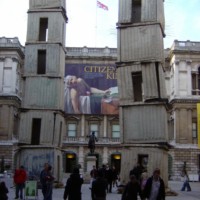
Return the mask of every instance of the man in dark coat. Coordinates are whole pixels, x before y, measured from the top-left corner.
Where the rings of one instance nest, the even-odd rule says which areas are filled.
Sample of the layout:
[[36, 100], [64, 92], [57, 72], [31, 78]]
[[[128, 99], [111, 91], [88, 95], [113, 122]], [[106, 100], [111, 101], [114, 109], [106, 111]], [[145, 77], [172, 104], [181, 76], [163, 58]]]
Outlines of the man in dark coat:
[[141, 192], [140, 185], [135, 176], [136, 175], [131, 175], [130, 178], [130, 180], [127, 184], [124, 189], [124, 191], [122, 195], [122, 200], [135, 200], [139, 199], [137, 197], [139, 194], [141, 198]]
[[148, 179], [145, 186], [144, 191], [144, 196], [149, 200], [165, 200], [165, 187], [163, 179], [160, 176], [160, 169], [156, 168], [153, 173], [153, 174], [154, 175], [149, 178]]
[[45, 162], [44, 167], [40, 174], [40, 181], [42, 189], [42, 193], [44, 198], [44, 200], [47, 194], [47, 184], [46, 177], [48, 176], [49, 172], [49, 165], [50, 164], [46, 163]]
[[98, 170], [97, 176], [96, 180], [93, 181], [92, 186], [92, 200], [106, 200], [106, 194], [107, 186], [107, 182], [106, 180], [103, 176], [103, 172], [102, 170]]
[[113, 172], [111, 168], [110, 169], [109, 165], [106, 165], [105, 175], [106, 181], [107, 179], [108, 186], [107, 190], [110, 194], [112, 192], [112, 188], [113, 176]]
[[139, 182], [140, 180], [140, 178], [142, 173], [144, 169], [141, 165], [140, 163], [136, 163], [138, 164], [130, 171], [129, 176], [134, 175], [135, 175], [136, 178]]
[[68, 179], [65, 187], [63, 199], [66, 200], [68, 197], [68, 200], [81, 200], [81, 187], [83, 183], [83, 178], [80, 177], [79, 170], [80, 169], [76, 168], [73, 171], [73, 172]]

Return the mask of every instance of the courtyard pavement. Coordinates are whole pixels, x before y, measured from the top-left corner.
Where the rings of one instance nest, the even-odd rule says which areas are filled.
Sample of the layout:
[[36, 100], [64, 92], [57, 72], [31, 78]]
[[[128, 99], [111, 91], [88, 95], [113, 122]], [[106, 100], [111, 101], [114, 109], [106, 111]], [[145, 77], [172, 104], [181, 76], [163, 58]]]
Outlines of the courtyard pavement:
[[[179, 181], [169, 181], [168, 183], [170, 190], [171, 190], [177, 193], [177, 196], [168, 196], [167, 195], [166, 200], [199, 200], [200, 198], [200, 183], [198, 182], [190, 182], [191, 187], [192, 191], [191, 192], [183, 191], [185, 192], [181, 191], [180, 190], [183, 183]], [[9, 200], [13, 200], [15, 196], [15, 188], [13, 188], [13, 179], [9, 177], [5, 177], [7, 178], [0, 178], [0, 181], [5, 181], [7, 186], [9, 190], [9, 192], [8, 197], [9, 195]], [[83, 184], [82, 189], [82, 200], [91, 200], [91, 195], [89, 187], [89, 184]], [[121, 200], [121, 194], [118, 194], [117, 192], [117, 188], [113, 188], [112, 191], [112, 193], [108, 193], [106, 199], [109, 200]], [[53, 191], [53, 200], [62, 200], [63, 198], [64, 188], [58, 189], [54, 188]], [[38, 189], [38, 195], [37, 200], [43, 200], [42, 194], [40, 189]], [[65, 184], [65, 181], [62, 182]]]

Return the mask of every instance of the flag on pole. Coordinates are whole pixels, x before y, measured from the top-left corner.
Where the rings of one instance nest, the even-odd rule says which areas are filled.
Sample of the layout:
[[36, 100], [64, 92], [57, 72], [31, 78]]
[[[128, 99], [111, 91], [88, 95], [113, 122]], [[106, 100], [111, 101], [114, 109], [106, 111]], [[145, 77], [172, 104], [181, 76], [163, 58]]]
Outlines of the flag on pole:
[[99, 1], [97, 1], [97, 7], [101, 8], [108, 11], [108, 6], [105, 5]]

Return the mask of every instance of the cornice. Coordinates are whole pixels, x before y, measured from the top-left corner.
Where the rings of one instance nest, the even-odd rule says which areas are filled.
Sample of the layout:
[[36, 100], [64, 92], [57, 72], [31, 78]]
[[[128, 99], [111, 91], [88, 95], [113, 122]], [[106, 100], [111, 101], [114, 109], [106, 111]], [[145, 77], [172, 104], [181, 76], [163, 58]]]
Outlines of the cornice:
[[200, 99], [174, 99], [169, 102], [170, 104], [179, 103], [200, 103]]

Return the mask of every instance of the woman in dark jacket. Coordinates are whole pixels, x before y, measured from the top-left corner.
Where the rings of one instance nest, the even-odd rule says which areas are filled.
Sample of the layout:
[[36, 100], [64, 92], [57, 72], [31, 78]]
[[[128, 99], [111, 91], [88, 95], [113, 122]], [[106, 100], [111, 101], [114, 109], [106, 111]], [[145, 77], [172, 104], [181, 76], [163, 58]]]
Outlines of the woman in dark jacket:
[[68, 200], [81, 200], [81, 187], [83, 183], [83, 178], [80, 177], [79, 170], [80, 169], [76, 168], [73, 171], [73, 172], [68, 179], [66, 184], [64, 192], [64, 197], [63, 195], [64, 200], [66, 200], [68, 197]]
[[165, 187], [163, 179], [160, 176], [160, 169], [156, 168], [153, 173], [153, 176], [149, 178], [148, 179], [145, 186], [144, 190], [144, 194], [147, 199], [154, 200], [165, 200]]
[[6, 186], [4, 181], [3, 180], [0, 184], [0, 200], [8, 200], [8, 195], [7, 197], [8, 190]]
[[106, 179], [104, 177], [104, 173], [102, 169], [98, 170], [98, 171], [96, 180], [93, 181], [92, 186], [92, 200], [106, 200], [106, 192], [108, 184]]
[[135, 175], [131, 175], [130, 178], [130, 180], [126, 186], [125, 185], [124, 191], [122, 195], [122, 200], [137, 200], [138, 193], [140, 195], [141, 195], [141, 191], [139, 182], [137, 180]]

